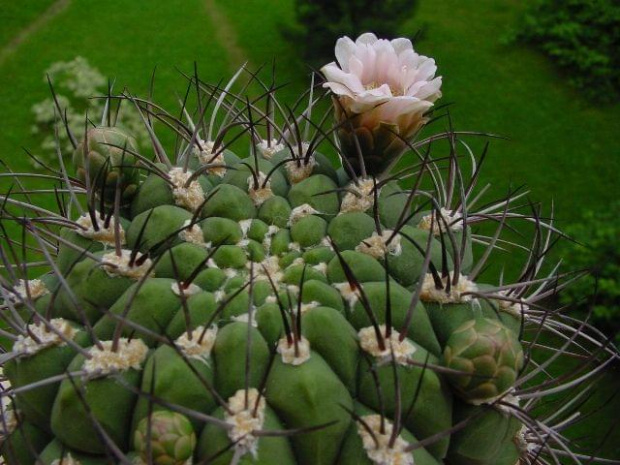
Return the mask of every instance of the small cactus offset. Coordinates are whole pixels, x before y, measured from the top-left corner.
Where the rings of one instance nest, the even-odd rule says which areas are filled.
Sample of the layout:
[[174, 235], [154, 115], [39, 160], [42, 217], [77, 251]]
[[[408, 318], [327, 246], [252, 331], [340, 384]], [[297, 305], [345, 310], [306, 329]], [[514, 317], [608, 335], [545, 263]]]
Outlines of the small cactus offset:
[[[474, 156], [467, 140], [487, 135], [452, 130], [431, 134], [432, 126], [449, 123], [438, 118], [441, 81], [433, 60], [415, 53], [408, 39], [382, 40], [366, 33], [354, 41], [343, 37], [336, 45], [337, 61], [322, 68], [323, 82], [311, 85], [304, 109], [286, 107], [259, 74], [241, 68], [225, 86], [206, 84], [196, 74], [189, 77], [187, 96], [173, 112], [128, 93], [108, 95], [101, 121], [108, 121], [118, 99], [137, 108], [152, 141], [151, 151], [140, 151], [131, 135], [116, 127], [86, 124], [83, 134], [68, 134], [74, 145], [73, 163], [44, 177], [53, 186], [31, 189], [25, 176], [7, 172], [13, 183], [2, 197], [0, 303], [3, 380], [0, 454], [8, 464], [237, 464], [500, 465], [597, 462], [568, 441], [564, 429], [579, 420], [579, 410], [594, 381], [619, 355], [591, 326], [545, 307], [545, 300], [575, 278], [543, 263], [560, 232], [537, 206], [522, 205], [526, 192], [516, 191], [484, 205], [478, 183], [481, 160]], [[513, 281], [501, 268], [507, 251], [524, 250], [522, 269]], [[29, 202], [33, 193], [52, 193], [58, 212]], [[554, 364], [568, 353], [579, 362], [571, 371], [558, 374]], [[330, 98], [334, 109], [317, 118], [323, 96]], [[513, 243], [514, 229], [532, 242]], [[551, 398], [555, 408], [540, 408]]]

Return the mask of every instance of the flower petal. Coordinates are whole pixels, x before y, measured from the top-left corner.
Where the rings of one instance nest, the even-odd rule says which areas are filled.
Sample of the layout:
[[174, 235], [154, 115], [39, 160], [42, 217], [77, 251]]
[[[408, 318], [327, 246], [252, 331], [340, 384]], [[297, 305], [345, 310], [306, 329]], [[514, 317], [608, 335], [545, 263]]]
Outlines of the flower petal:
[[374, 33], [368, 32], [359, 36], [355, 43], [359, 45], [370, 45], [374, 44], [378, 40], [377, 36]]
[[349, 72], [349, 65], [350, 57], [354, 55], [357, 49], [356, 45], [350, 38], [345, 36], [337, 40], [335, 48], [335, 52], [336, 58], [339, 64], [343, 71]]

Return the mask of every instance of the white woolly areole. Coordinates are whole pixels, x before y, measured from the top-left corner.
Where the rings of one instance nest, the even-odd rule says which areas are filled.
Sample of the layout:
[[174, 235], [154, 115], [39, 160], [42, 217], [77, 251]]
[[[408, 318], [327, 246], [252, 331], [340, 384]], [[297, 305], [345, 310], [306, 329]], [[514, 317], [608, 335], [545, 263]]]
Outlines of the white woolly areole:
[[148, 348], [144, 342], [140, 339], [135, 339], [119, 338], [116, 352], [112, 351], [113, 341], [104, 341], [100, 342], [102, 349], [95, 345], [87, 351], [91, 357], [84, 362], [83, 369], [88, 376], [104, 376], [112, 373], [126, 371], [130, 369], [140, 370], [143, 363], [148, 353]]
[[[347, 186], [347, 193], [345, 194], [340, 207], [340, 214], [351, 212], [364, 212], [373, 207], [375, 195], [373, 191], [374, 187], [374, 182], [372, 178], [366, 178], [364, 179], [360, 179], [357, 183], [353, 182]], [[376, 192], [378, 197], [380, 192]]]
[[301, 252], [301, 247], [299, 243], [295, 242], [290, 242], [288, 245], [288, 250], [290, 251]]
[[[499, 310], [507, 313], [518, 318], [524, 317], [526, 320], [528, 317], [527, 313], [529, 309], [529, 305], [525, 302], [521, 300], [519, 302], [515, 302], [508, 300], [500, 298], [501, 299], [495, 299], [499, 307]], [[507, 291], [502, 290], [496, 293], [502, 297], [508, 296]]]
[[352, 307], [356, 304], [360, 297], [360, 294], [358, 289], [351, 286], [347, 281], [343, 283], [336, 283], [332, 285], [340, 292], [343, 299], [347, 302], [350, 307]]
[[174, 294], [178, 296], [184, 295], [182, 296], [188, 297], [196, 294], [202, 291], [200, 287], [192, 283], [189, 286], [185, 287], [176, 282], [171, 284], [171, 288]]
[[287, 292], [291, 293], [292, 295], [296, 296], [298, 295], [300, 290], [299, 286], [292, 284], [288, 284], [286, 287]]
[[393, 328], [388, 338], [385, 324], [378, 326], [384, 342], [385, 347], [381, 349], [378, 342], [375, 330], [373, 326], [362, 328], [358, 333], [361, 349], [382, 361], [391, 361], [393, 358], [399, 365], [406, 365], [412, 354], [416, 351], [416, 347], [407, 339], [399, 340], [400, 333]]
[[[265, 398], [261, 396], [259, 401], [259, 394], [258, 390], [254, 388], [250, 388], [247, 392], [243, 389], [236, 392], [234, 396], [230, 397], [228, 401], [228, 407], [230, 411], [225, 414], [225, 422], [233, 426], [228, 431], [228, 436], [235, 445], [235, 449], [243, 455], [249, 452], [256, 459], [258, 451], [258, 438], [253, 433], [262, 429], [265, 418]], [[247, 396], [247, 409], [246, 406], [246, 394]]]
[[116, 252], [111, 252], [102, 256], [102, 267], [110, 277], [119, 276], [123, 276], [134, 280], [138, 280], [145, 276], [150, 271], [150, 276], [154, 276], [154, 272], [149, 270], [151, 269], [152, 263], [151, 259], [147, 259], [139, 265], [136, 265], [137, 258], [132, 266], [130, 264], [132, 251], [123, 249], [120, 256], [116, 255]]
[[223, 270], [226, 277], [229, 279], [235, 278], [238, 274], [238, 271], [234, 268], [227, 268]]
[[184, 221], [183, 228], [178, 235], [180, 239], [186, 242], [201, 246], [206, 248], [210, 248], [212, 244], [204, 242], [204, 237], [202, 229], [196, 224], [189, 226], [191, 223], [191, 219]]
[[242, 238], [246, 238], [250, 228], [253, 221], [253, 219], [246, 219], [244, 220], [239, 220], [238, 224], [242, 232]]
[[538, 442], [540, 437], [540, 433], [534, 432], [525, 425], [522, 425], [520, 430], [517, 434], [514, 439], [517, 446], [522, 456], [533, 456], [537, 455], [539, 450], [541, 447]]
[[168, 172], [168, 176], [174, 187], [173, 186], [172, 192], [176, 205], [190, 210], [195, 211], [201, 206], [205, 199], [204, 193], [201, 185], [197, 180], [193, 180], [186, 186], [187, 181], [189, 180], [193, 173], [190, 171], [185, 171], [180, 167], [175, 167]]
[[24, 280], [20, 279], [17, 285], [10, 289], [8, 296], [9, 300], [14, 303], [18, 303], [28, 300], [28, 294], [33, 301], [44, 295], [50, 293], [43, 281], [38, 279], [28, 280]]
[[55, 318], [46, 323], [40, 323], [28, 326], [28, 330], [25, 336], [20, 334], [13, 347], [13, 352], [25, 356], [31, 356], [48, 347], [56, 345], [61, 346], [65, 345], [67, 340], [73, 340], [77, 331], [68, 321], [61, 318]]
[[364, 240], [356, 247], [356, 251], [369, 255], [376, 259], [383, 259], [387, 253], [398, 257], [402, 252], [401, 239], [399, 233], [391, 237], [394, 231], [385, 229], [380, 235], [376, 232], [373, 232], [372, 236]]
[[[463, 295], [464, 293], [477, 292], [478, 289], [476, 284], [463, 275], [459, 275], [458, 283], [455, 285], [452, 284], [454, 274], [451, 270], [446, 277], [441, 277], [443, 289], [437, 289], [435, 282], [431, 273], [425, 275], [420, 295], [421, 300], [427, 302], [431, 302], [443, 304], [468, 302], [475, 299], [472, 295]], [[450, 292], [446, 292], [447, 284], [450, 280]]]
[[320, 306], [321, 305], [319, 302], [315, 301], [310, 301], [312, 302], [303, 303], [301, 304], [300, 309], [301, 314], [304, 314], [312, 309]]
[[213, 295], [214, 295], [214, 297], [215, 301], [219, 303], [220, 302], [225, 298], [226, 294], [226, 292], [220, 289], [220, 290], [215, 291]]
[[321, 262], [311, 267], [315, 270], [325, 275], [327, 272], [327, 267], [328, 269], [327, 263], [323, 262]]
[[310, 204], [306, 203], [296, 207], [291, 211], [288, 222], [288, 225], [291, 226], [298, 222], [300, 220], [310, 215], [320, 213], [320, 212], [314, 209]]
[[281, 338], [277, 347], [277, 352], [281, 355], [283, 363], [298, 366], [310, 359], [311, 355], [309, 341], [302, 336], [299, 340], [298, 338], [296, 345], [293, 341], [290, 345], [286, 337]]
[[274, 154], [281, 151], [285, 148], [284, 144], [280, 143], [275, 138], [270, 140], [262, 139], [256, 146], [259, 151], [264, 158], [268, 160], [272, 158]]
[[69, 453], [68, 453], [62, 457], [51, 462], [51, 465], [81, 465], [81, 462], [78, 460], [73, 458], [73, 456]]
[[235, 316], [232, 317], [232, 320], [238, 322], [249, 324], [253, 327], [258, 327], [258, 324], [256, 318], [256, 311], [255, 309], [252, 313], [252, 319], [250, 323], [250, 313], [248, 312]]
[[0, 419], [0, 439], [3, 439], [7, 437], [12, 433], [13, 433], [18, 426], [19, 423], [17, 415], [15, 413], [14, 409], [7, 404], [7, 405], [3, 407], [2, 416]]
[[[132, 460], [131, 464], [134, 465], [152, 465], [147, 463], [143, 460], [141, 456], [135, 456]], [[185, 461], [182, 465], [193, 465], [193, 458], [191, 457]]]
[[268, 228], [267, 232], [264, 237], [262, 244], [268, 253], [269, 252], [271, 248], [272, 239], [274, 235], [278, 232], [280, 228], [278, 226], [274, 225], [270, 225]]
[[184, 332], [175, 342], [175, 344], [183, 353], [187, 357], [201, 360], [205, 360], [209, 358], [214, 345], [218, 330], [217, 326], [213, 325], [205, 331], [204, 326], [199, 326], [191, 332], [191, 339], [187, 332]]
[[207, 164], [220, 165], [222, 166], [214, 166], [206, 169], [206, 173], [215, 175], [219, 177], [224, 177], [227, 171], [222, 150], [217, 153], [214, 152], [214, 142], [210, 141], [199, 140], [202, 150], [198, 147], [194, 147], [193, 153], [194, 153], [202, 164]]
[[[520, 397], [514, 394], [514, 388], [510, 388], [506, 393], [496, 397], [492, 400], [489, 400], [485, 403], [489, 404], [493, 404], [493, 406], [505, 415], [509, 415], [520, 408], [520, 404], [521, 400]], [[497, 400], [501, 400], [501, 403], [496, 403]]]
[[247, 181], [248, 185], [248, 192], [251, 199], [256, 206], [262, 205], [265, 201], [274, 196], [274, 194], [271, 188], [270, 183], [265, 174], [260, 171], [257, 176], [258, 180], [258, 187], [256, 187], [254, 176], [250, 176]]
[[256, 280], [269, 280], [270, 277], [275, 284], [279, 283], [283, 276], [279, 263], [279, 260], [277, 256], [266, 256], [263, 261], [258, 264], [258, 266], [254, 266], [254, 276]]
[[[316, 163], [315, 158], [311, 155], [306, 161], [305, 155], [309, 147], [309, 143], [302, 143], [302, 154], [297, 153], [295, 159], [285, 163], [285, 166], [289, 182], [292, 184], [296, 184], [306, 179], [311, 175]], [[298, 148], [296, 151], [299, 152]]]
[[[104, 225], [105, 221], [101, 219], [99, 213], [95, 211], [95, 216], [100, 220], [97, 222], [98, 230], [95, 230], [90, 214], [85, 214], [79, 217], [76, 222], [80, 227], [75, 230], [80, 236], [109, 245], [115, 245], [115, 226], [116, 224], [114, 216], [111, 217], [107, 229]], [[118, 225], [121, 245], [125, 243], [125, 232], [121, 224]]]
[[414, 465], [413, 453], [405, 451], [409, 444], [399, 435], [395, 440], [393, 445], [390, 448], [390, 441], [393, 431], [393, 425], [388, 419], [384, 418], [383, 421], [384, 431], [381, 433], [381, 416], [376, 414], [362, 416], [361, 419], [369, 428], [373, 432], [372, 436], [360, 422], [358, 424], [358, 433], [362, 440], [364, 448], [369, 459], [376, 465]]
[[433, 227], [433, 235], [439, 235], [442, 231], [445, 232], [446, 228], [446, 223], [452, 231], [461, 231], [463, 228], [462, 216], [459, 212], [454, 212], [441, 207], [440, 212], [442, 219], [438, 218], [435, 211], [423, 217], [418, 224], [418, 228], [424, 230], [429, 231], [431, 228], [431, 224], [433, 221], [433, 217], [435, 217]]

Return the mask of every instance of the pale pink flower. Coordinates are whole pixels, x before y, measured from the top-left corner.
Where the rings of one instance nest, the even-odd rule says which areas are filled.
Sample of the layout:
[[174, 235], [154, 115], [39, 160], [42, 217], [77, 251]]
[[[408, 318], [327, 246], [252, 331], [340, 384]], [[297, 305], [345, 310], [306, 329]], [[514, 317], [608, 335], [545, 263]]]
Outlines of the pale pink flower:
[[414, 50], [410, 40], [402, 38], [392, 40], [378, 39], [373, 33], [364, 33], [354, 42], [348, 37], [338, 39], [335, 49], [337, 63], [333, 62], [320, 69], [326, 80], [323, 86], [330, 89], [337, 97], [342, 108], [348, 117], [362, 115], [361, 120], [357, 123], [369, 128], [381, 122], [398, 125], [401, 137], [410, 137], [424, 122], [423, 115], [433, 106], [433, 102], [440, 97], [441, 77], [435, 77], [437, 68], [433, 59], [417, 54]]

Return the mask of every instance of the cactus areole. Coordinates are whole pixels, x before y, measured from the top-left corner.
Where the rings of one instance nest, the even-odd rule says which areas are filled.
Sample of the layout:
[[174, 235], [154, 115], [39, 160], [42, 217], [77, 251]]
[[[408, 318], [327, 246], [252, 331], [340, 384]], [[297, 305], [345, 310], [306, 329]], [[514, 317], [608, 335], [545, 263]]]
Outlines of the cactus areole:
[[[554, 269], [545, 276], [543, 262], [557, 232], [549, 215], [519, 207], [519, 190], [495, 201], [482, 201], [476, 184], [480, 166], [468, 143], [483, 134], [433, 130], [441, 84], [434, 60], [417, 54], [408, 39], [382, 40], [367, 32], [355, 41], [345, 37], [336, 43], [336, 61], [322, 68], [323, 83], [312, 84], [305, 109], [288, 109], [261, 75], [242, 68], [223, 86], [207, 84], [196, 75], [188, 76], [188, 99], [169, 111], [146, 99], [111, 92], [99, 127], [88, 120], [83, 134], [68, 134], [76, 149], [48, 178], [54, 188], [28, 187], [28, 178], [16, 174], [12, 189], [2, 194], [0, 303], [3, 380], [0, 454], [7, 464], [225, 464], [510, 465], [580, 459], [559, 429], [578, 420], [581, 403], [571, 401], [615, 355], [590, 327], [544, 307], [543, 301], [566, 283]], [[152, 140], [151, 151], [139, 152], [133, 137], [110, 124], [120, 103], [138, 111]], [[555, 377], [550, 365], [567, 351], [589, 367]], [[525, 249], [522, 273], [501, 272], [502, 252]], [[539, 360], [536, 339], [553, 333], [561, 344]], [[568, 400], [550, 412], [536, 410], [541, 398], [562, 393]], [[516, 245], [502, 235], [508, 225], [533, 240]], [[53, 202], [29, 205], [27, 190], [52, 194]]]

